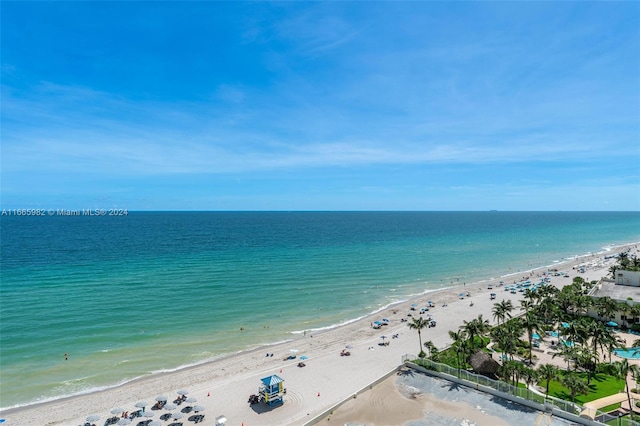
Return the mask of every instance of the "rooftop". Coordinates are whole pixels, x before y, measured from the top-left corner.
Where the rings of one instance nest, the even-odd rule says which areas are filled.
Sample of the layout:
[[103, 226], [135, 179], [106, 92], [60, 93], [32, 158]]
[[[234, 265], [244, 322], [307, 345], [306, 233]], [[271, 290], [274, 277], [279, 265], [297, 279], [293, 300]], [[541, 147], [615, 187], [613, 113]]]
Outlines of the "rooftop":
[[621, 285], [616, 285], [615, 282], [602, 280], [596, 289], [592, 294], [593, 297], [603, 297], [608, 296], [617, 301], [626, 301], [629, 297], [633, 299], [634, 302], [640, 302], [640, 287]]

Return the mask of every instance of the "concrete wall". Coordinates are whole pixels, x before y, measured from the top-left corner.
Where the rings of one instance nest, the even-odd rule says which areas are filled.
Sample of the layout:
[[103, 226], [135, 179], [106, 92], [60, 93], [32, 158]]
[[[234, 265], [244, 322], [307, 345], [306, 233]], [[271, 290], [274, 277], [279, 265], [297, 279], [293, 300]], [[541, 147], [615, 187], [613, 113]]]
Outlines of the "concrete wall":
[[640, 271], [635, 271], [617, 270], [615, 274], [616, 275], [615, 280], [616, 285], [624, 285], [629, 286], [640, 287]]

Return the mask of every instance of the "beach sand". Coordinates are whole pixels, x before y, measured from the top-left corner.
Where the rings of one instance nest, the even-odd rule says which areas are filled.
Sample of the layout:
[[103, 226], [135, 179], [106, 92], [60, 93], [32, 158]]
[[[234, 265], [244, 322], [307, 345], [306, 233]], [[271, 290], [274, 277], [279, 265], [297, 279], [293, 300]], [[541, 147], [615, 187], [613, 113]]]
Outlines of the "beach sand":
[[[491, 312], [494, 303], [509, 298], [517, 307], [523, 293], [512, 294], [497, 286], [500, 279], [495, 279], [493, 291], [487, 289], [489, 281], [431, 292], [390, 307], [374, 316], [320, 333], [309, 333], [292, 341], [236, 354], [200, 365], [169, 373], [154, 374], [111, 389], [6, 411], [0, 413], [8, 425], [82, 425], [89, 414], [102, 416], [96, 424], [102, 425], [113, 407], [121, 407], [130, 412], [135, 411], [134, 404], [139, 401], [154, 403], [157, 396], [166, 395], [171, 400], [177, 397], [176, 390], [185, 389], [205, 408], [205, 421], [201, 424], [214, 424], [217, 416], [224, 415], [228, 420], [226, 425], [302, 425], [337, 404], [368, 388], [374, 382], [400, 365], [404, 354], [417, 354], [420, 349], [417, 333], [400, 320], [418, 312], [410, 310], [412, 304], [422, 307], [431, 299], [435, 305], [429, 312], [437, 322], [437, 326], [422, 330], [422, 343], [430, 340], [440, 349], [450, 344], [448, 330], [457, 330], [464, 320], [470, 321], [480, 315], [494, 323]], [[577, 274], [588, 280], [596, 280], [606, 275], [609, 267], [615, 263], [615, 259], [604, 260], [604, 254], [585, 257], [559, 265], [558, 270], [568, 272], [569, 277], [552, 277], [552, 284], [561, 287], [570, 283]], [[249, 395], [257, 393], [261, 378], [276, 374], [285, 380], [285, 404], [270, 410], [263, 404], [251, 406], [248, 402]], [[533, 283], [548, 267], [531, 272], [519, 274], [503, 280], [508, 284], [530, 275]], [[372, 329], [371, 322], [386, 317], [391, 323], [379, 330]], [[292, 354], [309, 356], [303, 368], [297, 366], [299, 359], [283, 360]], [[573, 267], [580, 264], [588, 265], [586, 272], [579, 275]], [[379, 346], [382, 335], [388, 336], [389, 346]], [[340, 356], [340, 351], [348, 345], [351, 356]], [[457, 294], [468, 291], [472, 296], [460, 300]], [[413, 409], [400, 404], [398, 409], [406, 409], [409, 416], [413, 415]], [[167, 411], [155, 411], [155, 420]], [[490, 292], [498, 293], [496, 300], [490, 300]], [[182, 419], [183, 424], [192, 424], [187, 420], [191, 413]], [[273, 353], [274, 357], [267, 357], [265, 353]]]

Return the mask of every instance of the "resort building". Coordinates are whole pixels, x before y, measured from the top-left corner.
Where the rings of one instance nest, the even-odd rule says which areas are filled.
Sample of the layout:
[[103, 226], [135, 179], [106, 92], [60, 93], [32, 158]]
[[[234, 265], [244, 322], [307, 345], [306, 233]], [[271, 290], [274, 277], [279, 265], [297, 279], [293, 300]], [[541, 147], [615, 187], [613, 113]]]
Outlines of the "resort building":
[[629, 286], [640, 287], [640, 271], [617, 270], [615, 273], [615, 285]]
[[[596, 299], [608, 296], [616, 302], [620, 304], [625, 304], [630, 308], [636, 305], [640, 304], [640, 285], [619, 285], [616, 280], [615, 282], [609, 279], [602, 279], [594, 288], [590, 293], [591, 297]], [[587, 310], [587, 315], [599, 319], [603, 319], [616, 322], [627, 327], [633, 324], [640, 322], [640, 317], [631, 315], [629, 310], [620, 309], [610, 317], [604, 318], [599, 315], [596, 311], [596, 307], [592, 306]], [[627, 273], [631, 271], [623, 271]]]

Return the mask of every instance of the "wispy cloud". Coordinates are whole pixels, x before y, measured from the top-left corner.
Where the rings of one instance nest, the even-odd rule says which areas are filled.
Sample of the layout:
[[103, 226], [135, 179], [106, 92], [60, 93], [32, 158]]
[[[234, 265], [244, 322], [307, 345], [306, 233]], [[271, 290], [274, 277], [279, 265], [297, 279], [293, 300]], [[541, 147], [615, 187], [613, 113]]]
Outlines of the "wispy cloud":
[[[215, 3], [199, 4], [199, 12], [209, 11], [217, 17], [212, 27], [206, 16], [194, 15], [188, 25], [166, 12], [150, 27], [134, 17], [117, 24], [139, 37], [132, 46], [127, 38], [105, 41], [103, 32], [86, 31], [86, 38], [78, 43], [75, 33], [53, 33], [45, 29], [26, 40], [22, 29], [3, 16], [2, 157], [3, 193], [36, 175], [49, 192], [60, 191], [73, 175], [90, 176], [93, 182], [116, 188], [125, 180], [140, 191], [152, 182], [182, 181], [197, 189], [204, 204], [213, 190], [226, 200], [238, 199], [223, 191], [228, 187], [263, 197], [265, 204], [283, 202], [273, 188], [292, 185], [288, 193], [312, 194], [327, 201], [342, 188], [351, 192], [338, 201], [346, 208], [354, 193], [367, 194], [366, 205], [374, 205], [377, 190], [396, 205], [417, 205], [410, 192], [433, 200], [455, 191], [454, 204], [464, 191], [499, 198], [500, 187], [514, 200], [529, 191], [542, 198], [545, 188], [554, 194], [576, 189], [627, 188], [638, 182], [640, 94], [639, 66], [640, 33], [630, 17], [639, 10], [620, 3], [606, 6], [611, 21], [600, 20], [601, 5], [595, 4], [579, 14], [569, 5], [468, 3], [256, 3], [248, 7]], [[103, 4], [88, 7], [95, 19]], [[44, 34], [57, 34], [58, 40], [45, 39]], [[610, 177], [621, 181], [598, 185]], [[44, 13], [38, 22], [47, 25]], [[107, 19], [101, 28], [113, 26]]]
[[[117, 168], [121, 173], [136, 174], [197, 173], [239, 173], [258, 170], [364, 166], [380, 164], [452, 164], [515, 163], [529, 161], [553, 161], [570, 156], [574, 159], [603, 155], [584, 148], [599, 143], [590, 139], [567, 135], [558, 143], [561, 133], [521, 132], [514, 125], [491, 123], [482, 124], [480, 118], [471, 117], [467, 122], [439, 123], [414, 128], [403, 118], [389, 117], [389, 124], [372, 124], [373, 131], [368, 127], [366, 115], [355, 117], [342, 134], [325, 140], [317, 140], [313, 133], [304, 131], [304, 122], [316, 122], [316, 126], [332, 128], [331, 120], [319, 123], [315, 110], [284, 109], [280, 107], [263, 117], [260, 112], [249, 108], [241, 119], [207, 104], [166, 105], [159, 103], [136, 102], [85, 88], [66, 87], [44, 83], [32, 93], [19, 99], [9, 94], [3, 98], [3, 106], [9, 126], [5, 125], [4, 158], [12, 158], [4, 166], [9, 170], [39, 169], [87, 172]], [[244, 96], [238, 89], [221, 88], [222, 97], [233, 102], [243, 102]], [[279, 128], [294, 129], [298, 122], [302, 128], [288, 134], [263, 133], [264, 129], [274, 126], [273, 116]]]

